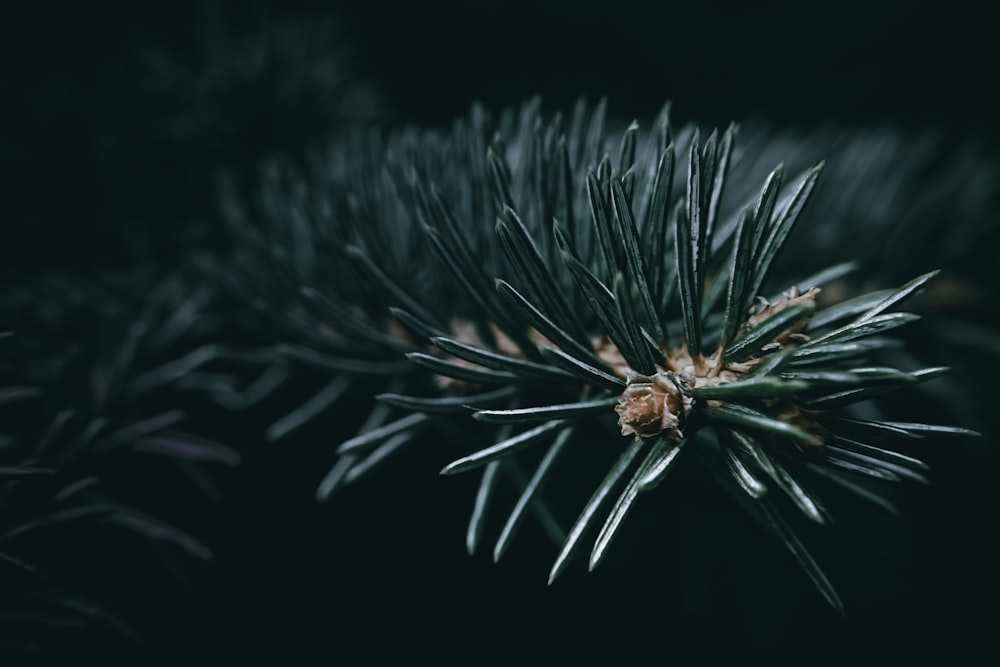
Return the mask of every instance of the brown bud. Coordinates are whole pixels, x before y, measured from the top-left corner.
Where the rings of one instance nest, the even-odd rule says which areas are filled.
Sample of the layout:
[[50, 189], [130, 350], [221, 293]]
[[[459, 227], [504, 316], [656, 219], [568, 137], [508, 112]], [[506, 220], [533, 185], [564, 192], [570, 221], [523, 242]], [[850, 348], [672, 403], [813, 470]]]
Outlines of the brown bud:
[[628, 375], [628, 383], [615, 408], [623, 436], [635, 434], [637, 438], [649, 437], [665, 431], [671, 431], [670, 436], [678, 440], [681, 436], [678, 426], [691, 407], [691, 399], [683, 392], [684, 382], [676, 373], [668, 371], [658, 373], [651, 377], [636, 374], [630, 371]]

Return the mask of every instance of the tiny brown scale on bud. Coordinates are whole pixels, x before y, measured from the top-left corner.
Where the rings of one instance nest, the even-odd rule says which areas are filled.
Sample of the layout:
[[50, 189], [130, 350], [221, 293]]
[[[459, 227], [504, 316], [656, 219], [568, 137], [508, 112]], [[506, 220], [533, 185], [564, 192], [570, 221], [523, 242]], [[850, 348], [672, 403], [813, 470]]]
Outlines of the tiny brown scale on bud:
[[[800, 303], [810, 302], [815, 303], [821, 292], [820, 288], [813, 287], [800, 295], [796, 287], [792, 287], [784, 294], [783, 298], [773, 304], [769, 304], [763, 300], [764, 308], [760, 311], [751, 315], [740, 328], [741, 333], [748, 331], [782, 310]], [[790, 340], [801, 340], [806, 338], [802, 332], [808, 323], [810, 317], [803, 317], [795, 322], [789, 327], [777, 335], [763, 350], [767, 351], [779, 348]]]

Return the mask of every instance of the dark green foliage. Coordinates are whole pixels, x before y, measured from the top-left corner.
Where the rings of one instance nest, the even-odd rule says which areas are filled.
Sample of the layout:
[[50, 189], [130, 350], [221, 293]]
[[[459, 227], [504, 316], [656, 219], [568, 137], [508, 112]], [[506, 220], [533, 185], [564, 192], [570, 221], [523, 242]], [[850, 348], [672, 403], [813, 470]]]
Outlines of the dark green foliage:
[[[269, 297], [269, 314], [288, 312], [288, 332], [302, 348], [294, 357], [359, 379], [378, 376], [404, 354], [413, 366], [395, 373], [398, 390], [383, 393], [358, 435], [339, 446], [341, 458], [319, 488], [323, 499], [356, 467], [365, 471], [427, 427], [456, 443], [489, 442], [444, 467], [443, 473], [484, 470], [468, 534], [468, 549], [476, 549], [501, 469], [511, 470], [515, 457], [535, 462], [534, 475], [513, 475], [521, 493], [494, 549], [496, 559], [506, 551], [529, 505], [548, 518], [542, 483], [558, 484], [560, 460], [573, 456], [584, 433], [624, 452], [594, 492], [563, 544], [549, 581], [562, 572], [588, 532], [597, 531], [589, 564], [601, 562], [636, 500], [653, 491], [690, 448], [716, 454], [692, 457], [704, 463], [793, 554], [833, 606], [841, 603], [817, 565], [778, 513], [785, 501], [771, 499], [772, 487], [808, 518], [824, 524], [828, 515], [804, 481], [818, 473], [882, 507], [893, 507], [881, 494], [856, 483], [855, 476], [897, 479], [901, 459], [883, 447], [884, 436], [906, 435], [903, 428], [883, 427], [866, 442], [839, 435], [845, 418], [861, 425], [853, 404], [937, 376], [939, 371], [877, 360], [895, 329], [918, 318], [894, 309], [936, 275], [930, 272], [899, 287], [827, 301], [819, 290], [833, 283], [839, 290], [861, 265], [849, 254], [824, 256], [841, 264], [808, 267], [809, 279], [795, 278], [777, 262], [820, 184], [820, 166], [806, 167], [786, 183], [782, 165], [764, 172], [741, 149], [735, 126], [702, 140], [693, 126], [672, 131], [665, 111], [647, 135], [633, 122], [617, 141], [605, 126], [603, 103], [589, 113], [580, 103], [568, 125], [560, 114], [546, 119], [534, 101], [494, 118], [478, 107], [446, 134], [406, 130], [336, 146], [325, 157], [324, 184], [298, 193], [284, 186], [265, 191], [285, 202], [263, 218], [280, 234], [298, 234], [298, 243], [272, 245], [261, 235], [257, 247], [287, 265], [286, 297]], [[671, 412], [658, 427], [626, 416], [630, 409], [645, 410], [642, 395], [652, 395]], [[687, 156], [684, 182], [672, 182], [677, 153]], [[642, 436], [632, 445], [615, 433], [614, 412], [622, 432]], [[525, 456], [544, 442], [550, 448], [542, 457]], [[762, 294], [779, 295], [757, 304]], [[617, 169], [610, 152], [617, 145]]]
[[[202, 513], [188, 511], [221, 499], [223, 492], [212, 470], [239, 465], [243, 456], [236, 449], [185, 429], [185, 406], [204, 401], [204, 396], [231, 390], [234, 379], [226, 370], [227, 350], [211, 341], [216, 322], [206, 314], [207, 294], [175, 276], [162, 281], [145, 273], [82, 275], [51, 273], [41, 278], [13, 280], [0, 291], [0, 327], [10, 332], [0, 342], [0, 569], [6, 585], [0, 609], [0, 637], [7, 653], [99, 655], [128, 654], [151, 629], [133, 626], [134, 603], [121, 580], [144, 571], [146, 591], [158, 591], [156, 582], [213, 557], [212, 548], [186, 526], [202, 531]], [[119, 571], [127, 561], [128, 574]]]

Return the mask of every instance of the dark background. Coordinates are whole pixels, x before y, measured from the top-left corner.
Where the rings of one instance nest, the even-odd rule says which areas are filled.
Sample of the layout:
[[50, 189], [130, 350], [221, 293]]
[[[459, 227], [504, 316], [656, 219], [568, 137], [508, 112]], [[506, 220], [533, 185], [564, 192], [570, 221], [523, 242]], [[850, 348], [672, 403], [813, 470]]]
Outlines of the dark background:
[[993, 89], [996, 52], [989, 18], [967, 3], [931, 3], [917, 8], [902, 2], [762, 3], [698, 2], [533, 3], [529, 2], [276, 2], [255, 2], [39, 3], [7, 11], [2, 25], [4, 198], [7, 209], [3, 265], [35, 266], [39, 260], [84, 265], [99, 259], [126, 261], [129, 250], [119, 237], [123, 225], [166, 226], [212, 210], [213, 202], [205, 165], [250, 163], [262, 154], [299, 149], [351, 115], [350, 99], [331, 101], [320, 84], [303, 85], [303, 95], [278, 103], [281, 89], [310, 58], [288, 58], [250, 83], [214, 86], [199, 79], [226, 51], [219, 43], [261, 33], [282, 20], [306, 17], [306, 26], [331, 15], [341, 32], [335, 45], [313, 38], [314, 51], [348, 50], [352, 55], [344, 68], [381, 91], [383, 119], [439, 125], [467, 110], [473, 99], [498, 107], [541, 93], [549, 108], [565, 108], [579, 96], [609, 98], [612, 112], [627, 117], [651, 113], [667, 99], [673, 100], [676, 120], [721, 124], [754, 116], [807, 127], [823, 122], [884, 123], [920, 129], [942, 129], [996, 146], [998, 101]]
[[[496, 108], [540, 92], [547, 108], [567, 107], [579, 96], [608, 97], [612, 115], [645, 116], [672, 98], [677, 119], [716, 123], [751, 117], [804, 128], [830, 122], [944, 131], [956, 140], [997, 150], [996, 52], [991, 20], [957, 2], [918, 9], [908, 3], [530, 2], [258, 2], [42, 3], [5, 11], [2, 21], [0, 275], [63, 266], [126, 265], [141, 256], [171, 262], [179, 251], [170, 242], [173, 227], [210, 220], [215, 209], [209, 176], [218, 165], [247, 169], [268, 153], [298, 151], [358, 118], [441, 126], [478, 99]], [[804, 533], [848, 603], [846, 621], [829, 610], [785, 552], [754, 527], [695, 467], [672, 480], [649, 507], [641, 508], [602, 569], [587, 577], [580, 562], [551, 589], [543, 585], [554, 549], [529, 527], [500, 565], [464, 553], [463, 532], [476, 480], [447, 479], [428, 485], [442, 462], [413, 447], [368, 484], [350, 489], [327, 507], [312, 503], [312, 489], [326, 471], [339, 422], [332, 420], [306, 440], [271, 448], [251, 442], [245, 471], [231, 481], [231, 499], [204, 519], [219, 554], [215, 565], [195, 574], [190, 594], [149, 601], [153, 647], [178, 659], [292, 656], [291, 665], [317, 654], [324, 662], [411, 661], [462, 663], [577, 661], [731, 657], [821, 663], [833, 657], [904, 658], [969, 654], [985, 647], [996, 620], [994, 453], [990, 436], [976, 445], [948, 442], [926, 455], [939, 468], [933, 488], [902, 491], [906, 518], [892, 523], [848, 503], [832, 531]], [[296, 64], [233, 87], [204, 85], [220, 37], [256, 34], [283, 20], [334, 16], [354, 79], [372, 89], [310, 87], [286, 104], [281, 82], [294, 78]], [[166, 73], [150, 61], [173, 63]]]

